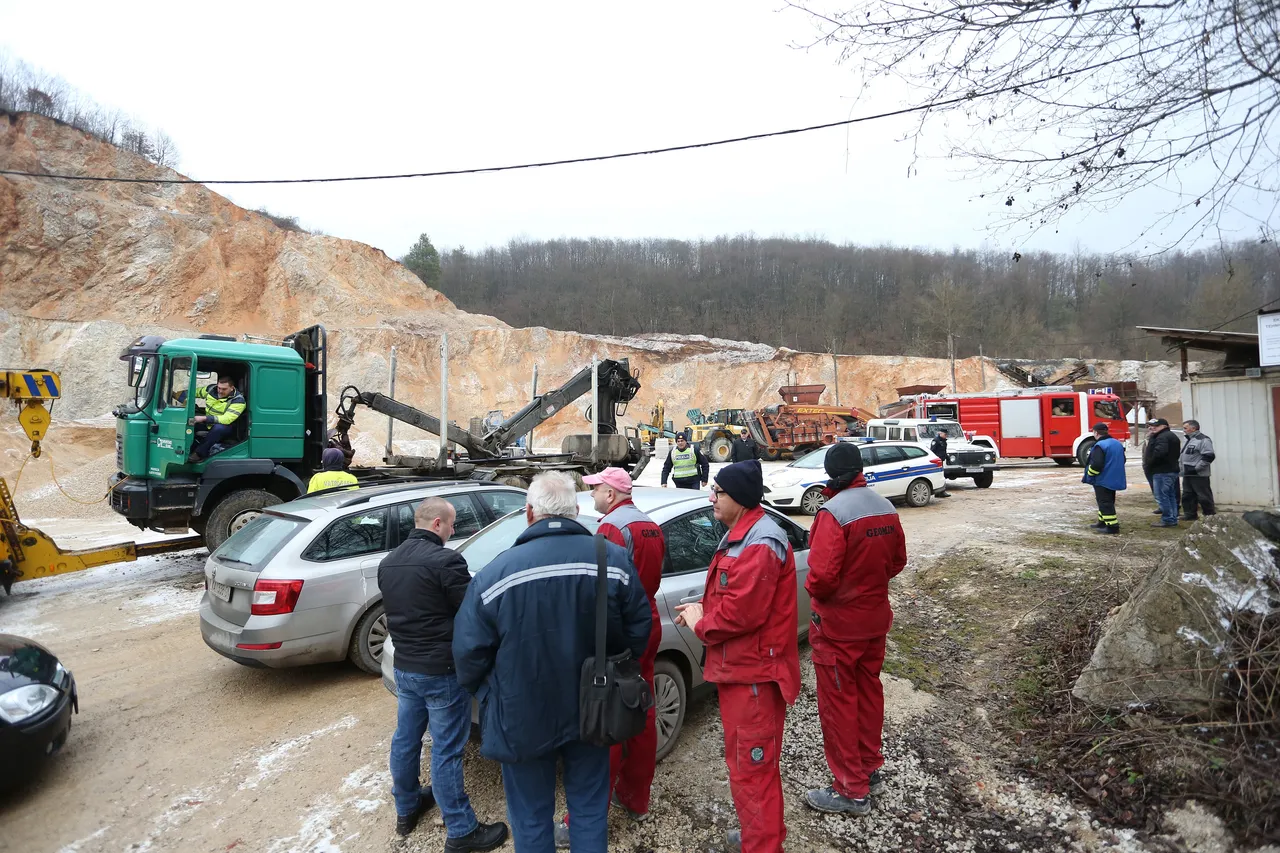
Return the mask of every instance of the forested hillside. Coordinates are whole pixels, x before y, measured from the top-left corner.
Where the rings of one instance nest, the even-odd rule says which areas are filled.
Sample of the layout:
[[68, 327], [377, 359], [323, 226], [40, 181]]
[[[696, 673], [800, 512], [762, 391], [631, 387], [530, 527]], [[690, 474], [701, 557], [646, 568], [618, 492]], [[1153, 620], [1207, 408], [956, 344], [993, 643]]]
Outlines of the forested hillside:
[[[440, 289], [463, 310], [492, 314], [511, 324], [621, 335], [660, 332], [700, 334], [781, 345], [801, 350], [946, 356], [948, 335], [954, 335], [957, 355], [985, 354], [1000, 357], [1074, 356], [1112, 358], [1162, 357], [1158, 340], [1135, 332], [1135, 324], [1210, 328], [1280, 296], [1280, 255], [1274, 242], [1239, 243], [1217, 250], [1170, 254], [1132, 264], [1086, 253], [1009, 255], [975, 251], [944, 252], [834, 244], [820, 240], [729, 237], [702, 242], [658, 239], [519, 241], [477, 252], [458, 249], [440, 254]], [[1251, 330], [1254, 320], [1248, 316], [1226, 328]]]

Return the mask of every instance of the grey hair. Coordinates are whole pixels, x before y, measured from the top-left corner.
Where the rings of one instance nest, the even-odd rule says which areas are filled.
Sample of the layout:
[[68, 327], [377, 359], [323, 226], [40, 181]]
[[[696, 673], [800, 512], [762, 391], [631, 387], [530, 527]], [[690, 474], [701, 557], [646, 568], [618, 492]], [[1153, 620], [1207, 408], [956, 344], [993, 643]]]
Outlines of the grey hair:
[[1184, 426], [1188, 425], [1197, 430], [1201, 429], [1200, 424], [1197, 420], [1192, 419], [1188, 419], [1184, 421]]
[[527, 493], [527, 506], [531, 508], [535, 519], [554, 517], [575, 518], [578, 514], [578, 505], [576, 485], [573, 479], [566, 473], [558, 471], [546, 471], [534, 477]]
[[422, 529], [427, 529], [436, 518], [451, 518], [456, 515], [456, 511], [452, 504], [443, 498], [437, 497], [429, 497], [421, 502], [417, 507], [414, 516], [415, 526]]

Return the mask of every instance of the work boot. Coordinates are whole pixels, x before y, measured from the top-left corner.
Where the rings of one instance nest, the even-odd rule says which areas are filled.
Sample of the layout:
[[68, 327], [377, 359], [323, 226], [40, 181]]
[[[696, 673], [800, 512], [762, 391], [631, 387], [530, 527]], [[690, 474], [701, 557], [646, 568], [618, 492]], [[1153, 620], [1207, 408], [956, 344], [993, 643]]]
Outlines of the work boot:
[[886, 784], [879, 769], [877, 769], [870, 774], [869, 780], [870, 794], [877, 796], [883, 795], [887, 788]]
[[569, 827], [566, 818], [556, 822], [554, 828], [554, 840], [556, 849], [570, 849], [570, 838]]
[[1162, 528], [1176, 528], [1179, 526], [1177, 522], [1171, 523], [1166, 523], [1162, 521], [1151, 522], [1151, 527]]
[[947, 492], [943, 492], [935, 495], [936, 498], [949, 498], [952, 496]]
[[1181, 515], [1181, 520], [1188, 522], [1194, 522], [1198, 520], [1198, 516], [1192, 515]]
[[468, 835], [457, 838], [447, 838], [444, 849], [446, 853], [472, 853], [472, 851], [491, 851], [504, 844], [508, 836], [508, 826], [500, 821], [489, 824], [481, 823]]
[[1090, 529], [1100, 531], [1107, 529], [1105, 523], [1099, 521], [1090, 525]]
[[838, 793], [831, 785], [826, 788], [811, 790], [807, 793], [805, 798], [808, 805], [816, 810], [829, 813], [863, 816], [869, 814], [872, 809], [872, 804], [869, 796], [858, 799], [846, 797]]
[[641, 813], [633, 811], [620, 801], [615, 791], [611, 799], [611, 806], [623, 810], [631, 820], [637, 823], [642, 823], [648, 821], [650, 816], [648, 813]]
[[435, 805], [435, 799], [431, 787], [427, 786], [421, 790], [418, 808], [409, 815], [397, 815], [396, 833], [401, 836], [406, 836], [412, 833], [416, 827], [421, 817]]
[[1102, 525], [1100, 526], [1096, 525], [1092, 528], [1093, 532], [1101, 534], [1114, 535], [1119, 534], [1119, 524], [1115, 525]]
[[1152, 511], [1153, 516], [1154, 515], [1163, 515], [1163, 511], [1159, 509], [1156, 509]]

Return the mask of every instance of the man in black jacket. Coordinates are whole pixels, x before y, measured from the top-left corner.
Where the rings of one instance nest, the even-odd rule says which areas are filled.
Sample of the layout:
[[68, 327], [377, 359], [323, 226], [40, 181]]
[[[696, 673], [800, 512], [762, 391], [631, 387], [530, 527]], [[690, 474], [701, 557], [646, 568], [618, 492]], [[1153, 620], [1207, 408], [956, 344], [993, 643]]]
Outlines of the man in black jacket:
[[738, 437], [734, 438], [732, 450], [731, 462], [735, 463], [760, 458], [758, 447], [755, 441], [750, 436], [748, 430], [744, 428]]
[[1161, 514], [1161, 520], [1151, 524], [1156, 527], [1177, 527], [1179, 506], [1178, 487], [1178, 473], [1181, 444], [1176, 434], [1171, 431], [1167, 420], [1158, 418], [1148, 421], [1148, 434], [1143, 454], [1143, 467], [1150, 480]]
[[[504, 823], [479, 824], [464, 789], [462, 755], [470, 733], [471, 697], [458, 685], [452, 649], [454, 620], [471, 580], [465, 558], [443, 545], [452, 535], [457, 510], [443, 498], [427, 498], [415, 509], [415, 529], [378, 567], [378, 581], [386, 613], [388, 629], [395, 644], [395, 676], [398, 698], [397, 727], [390, 747], [390, 764], [397, 817], [396, 833], [403, 836], [412, 832], [422, 815], [438, 801], [447, 833], [446, 852], [490, 851], [505, 842], [508, 830]], [[423, 789], [419, 777], [423, 734], [429, 729], [431, 736], [431, 785]]]
[[[948, 445], [948, 430], [944, 429], [939, 429], [931, 442], [930, 448], [931, 452], [941, 460], [945, 469], [948, 453], [947, 449]], [[944, 476], [943, 487], [943, 491], [935, 496], [939, 498], [949, 498], [950, 496], [946, 484], [947, 482]]]

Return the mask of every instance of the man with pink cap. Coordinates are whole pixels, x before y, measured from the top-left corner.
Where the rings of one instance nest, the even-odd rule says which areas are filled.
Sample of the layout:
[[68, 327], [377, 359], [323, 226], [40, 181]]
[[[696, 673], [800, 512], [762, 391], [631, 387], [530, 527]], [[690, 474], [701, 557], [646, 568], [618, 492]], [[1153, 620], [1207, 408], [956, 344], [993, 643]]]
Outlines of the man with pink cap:
[[[661, 528], [634, 504], [631, 494], [633, 483], [628, 473], [621, 468], [609, 467], [598, 474], [585, 477], [583, 482], [591, 487], [595, 508], [603, 516], [598, 532], [608, 540], [624, 547], [634, 564], [649, 601], [653, 625], [648, 645], [640, 663], [642, 672], [652, 691], [656, 656], [662, 637], [662, 629], [656, 599], [662, 577], [665, 543]], [[613, 805], [621, 806], [637, 822], [648, 819], [651, 786], [656, 766], [657, 736], [654, 708], [650, 708], [644, 731], [624, 744], [612, 747], [610, 774]], [[568, 848], [568, 814], [556, 827], [557, 848]]]

